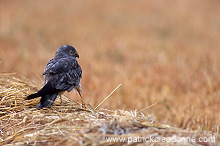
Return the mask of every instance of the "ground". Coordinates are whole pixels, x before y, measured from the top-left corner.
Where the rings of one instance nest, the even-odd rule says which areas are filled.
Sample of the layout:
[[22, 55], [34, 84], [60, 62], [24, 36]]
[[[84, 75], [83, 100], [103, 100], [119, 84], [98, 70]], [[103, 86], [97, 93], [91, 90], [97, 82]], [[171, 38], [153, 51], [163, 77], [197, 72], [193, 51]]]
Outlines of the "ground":
[[2, 74], [0, 78], [1, 82], [1, 95], [0, 93], [1, 100], [1, 118], [1, 138], [0, 145], [12, 144], [13, 145], [92, 145], [119, 145], [136, 144], [143, 145], [148, 144], [165, 145], [163, 144], [172, 145], [196, 145], [200, 144], [204, 145], [217, 145], [219, 142], [219, 134], [215, 132], [200, 130], [186, 130], [158, 122], [152, 114], [145, 114], [137, 110], [127, 111], [122, 109], [112, 110], [102, 108], [98, 109], [89, 104], [82, 108], [81, 104], [67, 97], [63, 96], [61, 101], [57, 100], [54, 105], [50, 108], [37, 109], [36, 106], [40, 99], [35, 99], [31, 101], [24, 100], [28, 92], [33, 92], [39, 88], [27, 79], [11, 74]]

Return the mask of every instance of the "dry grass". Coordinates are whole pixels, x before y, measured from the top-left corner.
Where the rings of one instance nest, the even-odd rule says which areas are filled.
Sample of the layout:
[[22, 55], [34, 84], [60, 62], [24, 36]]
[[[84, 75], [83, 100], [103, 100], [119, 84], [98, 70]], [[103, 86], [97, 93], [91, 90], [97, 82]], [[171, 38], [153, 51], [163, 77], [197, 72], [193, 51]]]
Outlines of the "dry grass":
[[[136, 110], [132, 111], [127, 111], [118, 109], [114, 111], [105, 109], [95, 110], [88, 104], [84, 110], [79, 103], [70, 101], [68, 98], [64, 97], [61, 105], [57, 100], [51, 108], [46, 108], [39, 110], [35, 108], [36, 105], [39, 100], [27, 101], [23, 99], [28, 95], [28, 93], [35, 91], [38, 87], [26, 79], [7, 74], [2, 74], [0, 77], [1, 82], [0, 87], [0, 97], [1, 103], [0, 110], [1, 112], [0, 117], [1, 121], [0, 125], [1, 137], [0, 145], [12, 144], [15, 145], [74, 145], [78, 144], [85, 145], [119, 145], [126, 144], [126, 142], [120, 142], [108, 141], [107, 138], [113, 137], [129, 139], [129, 137], [165, 137], [169, 138], [176, 137], [194, 137], [194, 138], [215, 136], [217, 145], [218, 133], [214, 133], [205, 131], [195, 131], [183, 130], [159, 123], [155, 119], [153, 115], [146, 115]], [[185, 142], [184, 145], [209, 144], [215, 144], [210, 142], [198, 143]], [[144, 140], [137, 142], [134, 141], [129, 144], [144, 144]], [[150, 142], [147, 144], [164, 144], [161, 142]], [[170, 142], [166, 144], [175, 144], [175, 142]]]
[[[0, 72], [15, 72], [34, 82], [32, 91], [24, 89], [23, 93], [28, 94], [37, 90], [36, 83], [40, 88], [43, 82], [39, 78], [48, 60], [52, 58], [58, 46], [65, 44], [69, 44], [75, 46], [80, 55], [79, 62], [83, 70], [82, 87], [83, 85], [83, 95], [86, 102], [95, 107], [118, 85], [123, 84], [107, 101], [102, 104], [100, 108], [105, 108], [113, 110], [122, 109], [139, 111], [155, 103], [161, 103], [141, 112], [153, 114], [160, 123], [171, 125], [178, 128], [188, 130], [198, 130], [209, 131], [216, 133], [220, 125], [220, 81], [219, 73], [220, 71], [220, 44], [219, 40], [220, 36], [220, 5], [218, 0], [208, 1], [192, 0], [171, 0], [167, 1], [153, 0], [133, 2], [132, 0], [122, 1], [96, 1], [88, 0], [84, 2], [78, 1], [67, 1], [49, 0], [45, 2], [37, 1], [18, 0], [12, 3], [5, 1], [0, 1]], [[21, 102], [28, 106], [29, 102], [23, 101], [20, 95], [12, 98], [10, 103], [6, 100], [2, 97], [5, 110], [16, 109], [16, 106], [20, 106]], [[18, 91], [9, 85], [4, 86], [9, 92], [3, 94], [9, 95]], [[76, 93], [72, 92], [65, 95], [74, 97], [76, 102], [79, 99]], [[57, 104], [65, 106], [65, 104], [60, 104], [58, 99]], [[33, 106], [32, 101], [29, 106]], [[31, 85], [28, 80], [28, 85]]]

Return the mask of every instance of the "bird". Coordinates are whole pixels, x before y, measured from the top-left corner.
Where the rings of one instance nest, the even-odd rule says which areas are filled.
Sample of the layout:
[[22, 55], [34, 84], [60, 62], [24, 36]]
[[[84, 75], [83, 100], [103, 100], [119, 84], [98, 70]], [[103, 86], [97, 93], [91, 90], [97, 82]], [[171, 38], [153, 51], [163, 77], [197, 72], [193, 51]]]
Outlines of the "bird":
[[42, 75], [43, 75], [44, 79], [44, 85], [41, 90], [40, 90], [36, 93], [30, 95], [26, 97], [26, 100], [30, 100], [39, 97], [41, 97], [40, 102], [37, 106], [38, 109], [45, 107], [50, 107], [53, 103], [58, 95], [62, 94], [65, 91], [69, 92], [73, 89], [75, 89], [79, 94], [83, 104], [82, 96], [81, 94], [82, 90], [80, 80], [82, 77], [82, 70], [76, 59], [77, 58], [79, 58], [78, 52], [76, 50], [73, 46], [69, 45], [64, 45], [60, 47], [59, 47], [57, 51], [56, 52], [55, 57], [48, 62], [46, 66]]

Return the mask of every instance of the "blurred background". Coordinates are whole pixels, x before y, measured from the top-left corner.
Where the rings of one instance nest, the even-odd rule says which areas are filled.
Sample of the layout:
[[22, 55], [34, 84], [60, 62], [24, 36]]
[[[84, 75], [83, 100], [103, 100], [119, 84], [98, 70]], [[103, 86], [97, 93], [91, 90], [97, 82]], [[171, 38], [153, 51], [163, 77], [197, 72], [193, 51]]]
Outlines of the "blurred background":
[[[47, 63], [54, 55], [58, 47], [65, 44], [73, 45], [79, 53], [80, 57], [78, 60], [83, 70], [83, 76], [82, 80], [83, 94], [85, 101], [95, 107], [118, 85], [123, 84], [101, 107], [112, 109], [140, 110], [157, 102], [161, 103], [143, 111], [144, 113], [152, 115], [160, 122], [188, 129], [209, 130], [216, 131], [220, 123], [220, 91], [220, 74], [220, 1], [216, 0], [183, 0], [171, 0], [167, 1], [157, 0], [147, 0], [134, 1], [130, 0], [122, 1], [99, 1], [87, 0], [82, 2], [81, 0], [71, 1], [50, 0], [44, 1], [40, 0], [36, 1], [22, 0], [11, 1], [0, 0], [0, 72], [14, 72], [29, 79], [39, 85], [39, 87], [43, 85], [43, 77], [41, 76], [44, 68]], [[72, 96], [77, 100], [79, 99], [78, 95], [73, 91], [65, 95]]]

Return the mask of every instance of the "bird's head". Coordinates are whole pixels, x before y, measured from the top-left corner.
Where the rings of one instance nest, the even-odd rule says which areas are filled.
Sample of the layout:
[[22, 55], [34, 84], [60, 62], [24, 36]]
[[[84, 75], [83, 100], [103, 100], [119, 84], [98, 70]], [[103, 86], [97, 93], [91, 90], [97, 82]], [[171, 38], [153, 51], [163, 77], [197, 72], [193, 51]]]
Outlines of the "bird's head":
[[56, 55], [66, 55], [76, 57], [80, 58], [79, 57], [78, 53], [75, 48], [69, 45], [64, 45], [60, 47], [59, 47], [56, 53]]

